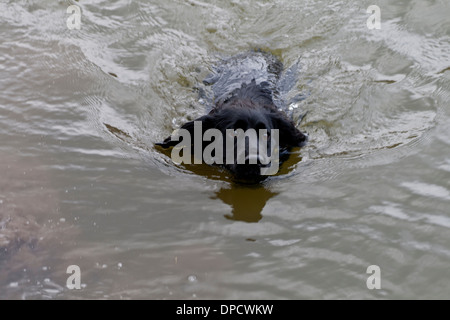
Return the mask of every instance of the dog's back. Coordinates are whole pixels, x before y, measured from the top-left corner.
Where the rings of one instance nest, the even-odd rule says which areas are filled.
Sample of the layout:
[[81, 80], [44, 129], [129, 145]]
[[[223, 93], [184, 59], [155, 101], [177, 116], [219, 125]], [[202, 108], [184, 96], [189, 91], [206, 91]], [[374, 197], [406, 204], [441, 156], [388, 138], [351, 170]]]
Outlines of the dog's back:
[[247, 87], [247, 92], [259, 88], [271, 93], [277, 93], [277, 84], [280, 78], [283, 69], [283, 65], [276, 57], [269, 53], [258, 51], [251, 51], [245, 53], [239, 54], [227, 59], [223, 59], [218, 65], [214, 67], [212, 74], [204, 80], [204, 84], [212, 86], [213, 104], [217, 105], [234, 96], [239, 93], [246, 94], [239, 89]]

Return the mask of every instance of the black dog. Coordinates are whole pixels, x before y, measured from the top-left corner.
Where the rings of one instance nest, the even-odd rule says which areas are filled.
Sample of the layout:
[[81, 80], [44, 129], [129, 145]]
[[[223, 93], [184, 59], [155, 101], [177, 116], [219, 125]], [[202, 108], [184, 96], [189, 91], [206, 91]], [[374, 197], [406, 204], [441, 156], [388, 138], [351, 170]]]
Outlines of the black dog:
[[[274, 101], [273, 92], [277, 92], [277, 86], [283, 67], [280, 61], [270, 54], [263, 52], [252, 52], [236, 56], [224, 61], [211, 77], [205, 80], [204, 83], [212, 86], [215, 101], [210, 112], [206, 115], [184, 124], [180, 129], [186, 129], [193, 138], [194, 134], [195, 121], [201, 122], [203, 135], [208, 129], [218, 129], [224, 137], [238, 129], [245, 131], [249, 129], [255, 129], [258, 135], [257, 140], [252, 142], [246, 137], [243, 157], [244, 162], [238, 161], [239, 151], [236, 139], [234, 139], [233, 162], [226, 161], [224, 151], [222, 165], [234, 174], [237, 179], [252, 182], [263, 180], [265, 176], [261, 174], [261, 169], [268, 166], [267, 155], [257, 152], [259, 143], [266, 140], [272, 157], [274, 152], [278, 153], [281, 162], [293, 147], [300, 147], [306, 144], [307, 136], [298, 130], [284, 112], [280, 111], [284, 106], [277, 105]], [[180, 144], [169, 136], [159, 146], [166, 148]], [[271, 136], [277, 128], [278, 139], [276, 149]], [[202, 150], [208, 145], [203, 141]], [[225, 137], [222, 141], [225, 149]]]

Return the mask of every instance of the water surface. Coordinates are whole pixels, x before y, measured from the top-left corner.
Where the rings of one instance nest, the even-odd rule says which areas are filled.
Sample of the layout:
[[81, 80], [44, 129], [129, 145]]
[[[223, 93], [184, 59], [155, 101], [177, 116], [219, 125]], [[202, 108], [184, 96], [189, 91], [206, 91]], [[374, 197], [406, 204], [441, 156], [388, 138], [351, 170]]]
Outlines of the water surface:
[[[450, 223], [450, 130], [450, 4], [446, 1], [377, 1], [381, 9], [381, 30], [369, 30], [366, 25], [368, 1], [196, 1], [64, 1], [0, 1], [0, 298], [36, 299], [107, 298], [142, 299], [269, 299], [450, 298]], [[256, 187], [239, 186], [230, 181], [228, 174], [207, 166], [179, 167], [153, 146], [182, 123], [204, 114], [205, 102], [198, 99], [198, 88], [218, 59], [243, 52], [257, 47], [275, 54], [287, 68], [300, 61], [301, 71], [286, 99], [303, 94], [308, 98], [288, 106], [294, 118], [308, 112], [300, 127], [310, 135], [309, 144], [292, 155], [279, 174]], [[66, 8], [74, 3], [82, 9], [81, 30], [68, 30]], [[66, 289], [67, 266], [78, 265], [81, 269], [82, 290]], [[368, 290], [366, 269], [371, 265], [380, 266], [382, 290]]]

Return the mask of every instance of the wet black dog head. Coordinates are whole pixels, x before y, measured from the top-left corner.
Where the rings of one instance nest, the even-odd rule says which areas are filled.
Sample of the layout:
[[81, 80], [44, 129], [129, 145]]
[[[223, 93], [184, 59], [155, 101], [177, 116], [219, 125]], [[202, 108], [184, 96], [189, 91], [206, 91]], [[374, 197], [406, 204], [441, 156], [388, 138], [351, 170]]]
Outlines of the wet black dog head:
[[[195, 134], [195, 126], [201, 124], [202, 137], [208, 129], [217, 129], [216, 132], [220, 132], [222, 139], [221, 143], [225, 152], [222, 153], [222, 165], [233, 173], [237, 179], [250, 182], [256, 182], [265, 179], [267, 175], [261, 170], [274, 165], [273, 160], [277, 161], [293, 147], [302, 147], [306, 142], [308, 137], [295, 127], [294, 123], [275, 107], [270, 96], [259, 88], [259, 91], [250, 91], [251, 95], [241, 93], [226, 101], [219, 103], [209, 114], [184, 124], [181, 128], [187, 130], [193, 138]], [[180, 144], [169, 136], [164, 142], [156, 145], [166, 148]], [[208, 141], [202, 141], [202, 151], [206, 148], [213, 138]], [[240, 134], [254, 131], [253, 135], [247, 134], [240, 141]], [[266, 145], [266, 152], [261, 152], [261, 145]], [[232, 143], [227, 145], [227, 140], [230, 141], [230, 135]], [[275, 163], [277, 169], [280, 163]], [[192, 146], [195, 139], [191, 139]]]

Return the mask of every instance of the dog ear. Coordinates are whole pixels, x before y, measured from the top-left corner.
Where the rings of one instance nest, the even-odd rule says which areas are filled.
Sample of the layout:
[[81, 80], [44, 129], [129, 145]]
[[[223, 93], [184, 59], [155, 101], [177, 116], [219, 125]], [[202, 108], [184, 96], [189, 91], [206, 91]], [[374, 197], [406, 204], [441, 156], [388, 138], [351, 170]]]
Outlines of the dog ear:
[[279, 129], [279, 143], [281, 147], [301, 147], [305, 145], [309, 137], [303, 133], [295, 127], [294, 123], [283, 115], [276, 115], [273, 119], [275, 129]]
[[[191, 140], [193, 144], [194, 138], [193, 140], [194, 134], [194, 123], [200, 121], [202, 122], [202, 137], [206, 130], [207, 130], [214, 127], [214, 121], [213, 116], [209, 115], [205, 115], [192, 121], [190, 121], [182, 125], [180, 129], [184, 129], [188, 131], [190, 134], [192, 139]], [[161, 143], [156, 143], [155, 145], [159, 146], [166, 149], [173, 146], [177, 145], [180, 141], [174, 141], [170, 138], [173, 136], [169, 136]]]

